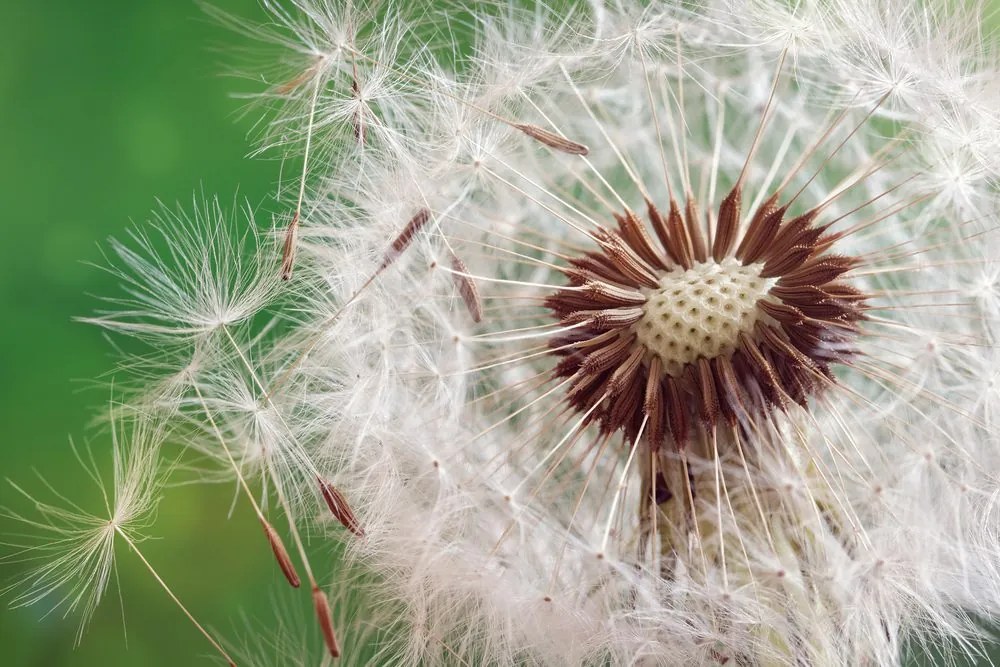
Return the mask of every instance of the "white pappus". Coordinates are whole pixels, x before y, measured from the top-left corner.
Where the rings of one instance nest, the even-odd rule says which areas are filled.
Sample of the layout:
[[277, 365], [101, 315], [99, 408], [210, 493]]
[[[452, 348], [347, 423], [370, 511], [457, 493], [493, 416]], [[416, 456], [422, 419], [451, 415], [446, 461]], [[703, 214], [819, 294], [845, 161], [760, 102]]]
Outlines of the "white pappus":
[[[214, 455], [254, 498], [247, 482], [261, 479], [279, 507], [257, 509], [284, 572], [296, 569], [264, 515], [283, 512], [314, 595], [327, 651], [351, 654], [352, 623], [332, 631], [322, 592], [330, 573], [312, 571], [297, 533], [315, 516], [338, 518], [346, 560], [370, 575], [327, 587], [334, 606], [343, 587], [394, 616], [381, 641], [380, 661], [403, 664], [896, 665], [909, 645], [949, 643], [974, 656], [1000, 608], [1000, 451], [996, 373], [1000, 293], [996, 266], [1000, 77], [976, 7], [945, 3], [742, 0], [707, 2], [482, 3], [411, 8], [398, 4], [296, 0], [271, 7], [275, 24], [252, 32], [284, 50], [267, 71], [263, 100], [275, 108], [262, 144], [301, 157], [271, 266], [259, 254], [219, 280], [164, 279], [230, 256], [210, 248], [244, 238], [211, 224], [204, 243], [179, 242], [163, 260], [144, 259], [121, 245], [135, 308], [94, 321], [120, 333], [178, 339], [168, 391], [135, 393], [144, 410], [193, 430], [192, 446]], [[188, 304], [238, 303], [236, 322], [141, 324]]]

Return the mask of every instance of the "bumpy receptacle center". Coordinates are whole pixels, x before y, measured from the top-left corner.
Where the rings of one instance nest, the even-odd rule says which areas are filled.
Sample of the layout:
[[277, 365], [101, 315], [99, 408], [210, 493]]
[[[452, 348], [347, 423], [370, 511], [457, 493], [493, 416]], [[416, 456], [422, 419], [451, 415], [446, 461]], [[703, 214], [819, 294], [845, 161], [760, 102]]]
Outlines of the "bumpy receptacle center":
[[774, 282], [760, 277], [761, 264], [745, 266], [730, 256], [717, 263], [712, 261], [696, 264], [690, 269], [669, 271], [661, 276], [659, 289], [648, 290], [643, 316], [634, 326], [638, 340], [652, 353], [660, 357], [668, 375], [680, 375], [686, 365], [702, 357], [709, 359], [732, 352], [738, 342], [739, 334], [753, 329], [760, 312], [757, 304]]

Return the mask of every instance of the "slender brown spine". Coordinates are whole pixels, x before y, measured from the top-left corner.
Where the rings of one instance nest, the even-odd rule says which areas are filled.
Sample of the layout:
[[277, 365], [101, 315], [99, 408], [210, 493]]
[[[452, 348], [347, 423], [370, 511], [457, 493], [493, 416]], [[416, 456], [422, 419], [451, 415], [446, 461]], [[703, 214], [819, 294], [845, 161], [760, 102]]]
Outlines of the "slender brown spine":
[[662, 362], [658, 356], [653, 356], [649, 362], [643, 408], [648, 418], [647, 429], [647, 439], [653, 452], [659, 451], [664, 439], [665, 416], [662, 386]]
[[697, 363], [697, 385], [699, 389], [700, 398], [699, 415], [704, 425], [713, 426], [718, 420], [720, 412], [720, 406], [710, 361], [701, 356]]
[[452, 254], [451, 261], [454, 281], [461, 297], [472, 319], [475, 323], [479, 323], [482, 319], [483, 311], [483, 307], [477, 286], [473, 280], [468, 274], [468, 269], [464, 262], [456, 255]]
[[656, 250], [645, 226], [632, 210], [627, 210], [624, 215], [615, 214], [622, 234], [627, 244], [634, 248], [637, 254], [650, 266], [660, 270], [668, 270], [668, 265], [661, 253]]
[[708, 250], [705, 239], [701, 228], [700, 217], [696, 200], [691, 192], [686, 192], [685, 219], [692, 246], [694, 257], [698, 262], [705, 262], [708, 258]]
[[318, 483], [322, 497], [333, 516], [348, 530], [357, 537], [364, 537], [365, 533], [342, 493], [332, 484], [321, 478], [317, 478]]
[[[352, 122], [355, 140], [360, 144], [364, 144], [366, 135], [366, 129], [364, 125], [364, 117], [360, 105], [353, 115]], [[356, 74], [352, 79], [351, 89], [353, 98], [360, 103], [361, 93], [360, 87]]]
[[319, 588], [314, 586], [312, 590], [312, 594], [315, 610], [323, 638], [328, 651], [333, 658], [340, 658], [340, 648], [337, 640], [332, 617], [332, 614], [327, 597]]
[[763, 252], [767, 242], [772, 241], [785, 214], [786, 207], [777, 207], [777, 193], [770, 196], [755, 213], [735, 253], [735, 257], [741, 260], [744, 265], [755, 263]]
[[738, 183], [724, 199], [719, 208], [719, 215], [712, 253], [714, 260], [718, 262], [730, 255], [736, 242], [739, 230], [742, 199], [742, 188]]
[[281, 269], [281, 279], [287, 281], [291, 279], [292, 275], [295, 258], [295, 242], [299, 221], [299, 214], [297, 211], [293, 216], [286, 231], [283, 246]]
[[547, 146], [557, 151], [573, 155], [579, 155], [584, 156], [589, 154], [589, 149], [586, 145], [572, 141], [555, 133], [532, 124], [524, 123], [514, 123], [513, 127], [517, 129], [526, 135]]
[[415, 236], [429, 221], [431, 217], [431, 213], [429, 209], [425, 208], [421, 208], [412, 216], [403, 230], [393, 241], [389, 249], [384, 255], [382, 262], [379, 267], [379, 271], [383, 270], [392, 264], [412, 242]]
[[317, 69], [321, 61], [318, 58], [316, 61], [293, 78], [286, 82], [274, 88], [274, 92], [280, 95], [285, 95], [291, 92], [310, 79], [317, 73]]
[[685, 269], [690, 269], [695, 261], [693, 255], [694, 251], [686, 225], [683, 220], [679, 207], [675, 199], [671, 198], [667, 222], [668, 237], [672, 248], [668, 248], [668, 253]]
[[293, 587], [298, 588], [301, 582], [290, 557], [280, 537], [275, 529], [265, 520], [261, 518], [261, 522], [270, 545], [281, 570], [288, 582]]

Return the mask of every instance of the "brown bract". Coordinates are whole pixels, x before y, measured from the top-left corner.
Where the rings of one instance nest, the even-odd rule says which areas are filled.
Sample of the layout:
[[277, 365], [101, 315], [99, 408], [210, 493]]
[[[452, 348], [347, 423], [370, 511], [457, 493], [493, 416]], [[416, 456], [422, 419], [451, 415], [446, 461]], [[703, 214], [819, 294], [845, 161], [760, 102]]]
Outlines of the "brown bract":
[[816, 223], [818, 208], [789, 219], [776, 193], [760, 206], [740, 237], [741, 185], [737, 185], [721, 203], [716, 217], [703, 221], [689, 196], [683, 213], [673, 197], [665, 214], [647, 200], [648, 224], [631, 211], [616, 216], [617, 230], [601, 229], [591, 235], [599, 248], [574, 259], [562, 270], [570, 284], [547, 297], [546, 305], [567, 329], [549, 341], [552, 353], [560, 358], [553, 371], [556, 377], [571, 379], [565, 401], [608, 434], [621, 429], [632, 446], [644, 438], [652, 452], [666, 445], [681, 451], [697, 429], [713, 430], [721, 424], [751, 430], [759, 420], [771, 418], [792, 402], [807, 407], [809, 398], [834, 381], [831, 364], [848, 362], [856, 352], [853, 346], [865, 308], [865, 295], [841, 279], [859, 260], [829, 252], [837, 237]]

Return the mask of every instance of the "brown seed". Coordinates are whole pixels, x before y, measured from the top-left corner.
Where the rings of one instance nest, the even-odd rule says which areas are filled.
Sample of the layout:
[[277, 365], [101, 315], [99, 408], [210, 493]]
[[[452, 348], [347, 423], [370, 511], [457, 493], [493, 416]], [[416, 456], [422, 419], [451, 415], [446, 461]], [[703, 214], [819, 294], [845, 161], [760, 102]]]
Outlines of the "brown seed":
[[720, 408], [719, 401], [710, 362], [703, 357], [698, 359], [696, 376], [699, 398], [700, 396], [699, 415], [704, 425], [712, 427], [718, 422]]
[[[567, 399], [572, 403], [581, 406], [585, 406], [590, 405], [590, 401], [597, 396], [601, 395], [600, 390], [603, 385], [603, 381], [605, 377], [599, 374], [590, 374], [584, 373], [577, 375], [570, 389], [567, 393]], [[569, 358], [567, 361], [576, 361]]]
[[786, 207], [773, 207], [772, 202], [773, 197], [764, 203], [755, 215], [735, 254], [745, 265], [756, 263], [764, 253], [768, 244], [773, 242], [786, 212]]
[[451, 263], [454, 273], [452, 274], [457, 288], [470, 315], [475, 323], [479, 323], [482, 319], [483, 307], [477, 286], [468, 273], [468, 269], [464, 262], [456, 255], [453, 254]]
[[736, 423], [747, 415], [747, 410], [743, 398], [741, 388], [729, 356], [724, 355], [715, 359], [716, 385], [719, 391], [720, 398], [725, 406], [723, 412], [727, 422], [731, 427], [735, 427]]
[[617, 391], [611, 388], [611, 380], [607, 381], [608, 403], [610, 409], [601, 424], [602, 432], [609, 434], [619, 429], [624, 429], [630, 440], [634, 440], [641, 421], [641, 409], [645, 384], [637, 374], [633, 374], [627, 380]]
[[572, 141], [550, 131], [534, 125], [525, 123], [516, 123], [512, 126], [530, 137], [555, 150], [569, 154], [586, 156], [589, 152], [589, 148], [585, 145]]
[[696, 200], [691, 192], [686, 192], [685, 219], [687, 228], [691, 241], [694, 257], [698, 262], [705, 262], [708, 258], [706, 242], [701, 227], [700, 216]]
[[654, 247], [653, 242], [644, 225], [634, 212], [627, 210], [625, 215], [614, 214], [619, 224], [619, 228], [623, 238], [638, 253], [641, 258], [651, 266], [663, 270], [669, 269], [665, 257]]
[[791, 287], [809, 285], [821, 285], [832, 281], [851, 269], [856, 265], [856, 261], [853, 257], [835, 256], [824, 256], [810, 261], [794, 271], [784, 276], [778, 281], [778, 285]]
[[274, 90], [275, 92], [282, 95], [289, 93], [310, 79], [316, 73], [318, 66], [321, 61], [317, 60], [314, 63], [290, 80], [278, 86]]
[[326, 647], [333, 658], [340, 658], [340, 648], [337, 640], [333, 622], [331, 610], [326, 595], [317, 587], [312, 588], [312, 596], [317, 617]]
[[281, 570], [289, 583], [293, 587], [298, 588], [301, 582], [290, 557], [278, 533], [267, 521], [262, 519], [262, 525], [270, 545]]
[[819, 214], [819, 210], [814, 208], [801, 215], [786, 222], [781, 226], [771, 243], [767, 246], [763, 259], [771, 264], [777, 259], [787, 254], [794, 246], [805, 245], [801, 242], [801, 235], [807, 231]]
[[281, 268], [281, 278], [286, 281], [291, 280], [295, 256], [295, 242], [299, 219], [299, 213], [296, 211], [286, 231], [284, 241]]
[[668, 407], [667, 408], [668, 421], [675, 444], [678, 450], [682, 450], [686, 447], [688, 438], [687, 413], [687, 408], [676, 379], [668, 376], [665, 381], [666, 389], [665, 393]]
[[576, 285], [582, 285], [593, 280], [607, 281], [619, 283], [628, 283], [628, 279], [614, 264], [604, 253], [589, 253], [584, 256], [572, 259], [570, 267], [563, 269], [563, 273]]
[[693, 259], [694, 251], [688, 231], [682, 217], [676, 200], [671, 197], [667, 224], [667, 228], [670, 245], [667, 249], [669, 255], [685, 269], [690, 269], [693, 265]]
[[666, 222], [651, 200], [646, 199], [647, 211], [647, 216], [650, 220], [651, 224], [656, 235], [660, 241], [661, 245], [671, 260], [675, 262], [679, 261], [673, 248], [673, 242]]
[[762, 338], [762, 342], [785, 358], [799, 367], [805, 372], [812, 374], [814, 378], [817, 372], [815, 364], [812, 359], [805, 355], [781, 336], [775, 328], [765, 325], [760, 324], [756, 327], [758, 335]]
[[793, 247], [786, 252], [780, 255], [776, 255], [765, 263], [763, 270], [761, 272], [761, 277], [768, 278], [783, 276], [789, 272], [800, 266], [805, 262], [813, 255], [815, 250], [812, 246], [805, 245]]
[[664, 438], [665, 416], [662, 389], [662, 363], [659, 357], [654, 355], [650, 361], [648, 369], [643, 409], [648, 417], [648, 439], [651, 451], [656, 452], [661, 446]]
[[644, 304], [647, 299], [641, 292], [597, 281], [593, 281], [586, 284], [584, 290], [587, 298], [597, 303], [599, 308], [601, 305], [614, 306], [634, 306]]
[[342, 493], [333, 485], [327, 481], [321, 478], [317, 478], [321, 494], [326, 504], [333, 515], [345, 528], [358, 537], [363, 537], [365, 533]]
[[642, 360], [646, 352], [642, 345], [636, 345], [627, 359], [615, 370], [610, 379], [608, 387], [609, 391], [614, 395], [621, 393], [623, 389], [631, 384], [639, 372]]
[[629, 278], [628, 283], [651, 288], [659, 287], [655, 270], [636, 253], [622, 237], [609, 233], [600, 240], [602, 248], [621, 273]]
[[[352, 122], [355, 139], [360, 144], [365, 143], [366, 129], [364, 123], [364, 117], [360, 106], [353, 115]], [[356, 100], [360, 100], [360, 86], [355, 75], [352, 79], [352, 94]]]
[[619, 308], [599, 311], [578, 311], [586, 314], [594, 329], [601, 331], [627, 327], [639, 321], [644, 316], [644, 311], [640, 308]]
[[779, 322], [788, 326], [795, 326], [801, 324], [805, 319], [803, 314], [799, 309], [784, 303], [778, 303], [763, 299], [756, 304], [762, 311]]
[[719, 208], [719, 217], [712, 251], [713, 257], [717, 262], [721, 261], [731, 253], [737, 238], [740, 221], [742, 198], [742, 189], [738, 183], [731, 192], [724, 199]]
[[634, 335], [621, 335], [612, 342], [599, 346], [595, 351], [588, 354], [579, 368], [585, 373], [595, 375], [623, 363], [628, 357], [635, 339]]
[[784, 396], [779, 379], [773, 368], [764, 356], [754, 339], [744, 333], [740, 333], [740, 348], [743, 354], [741, 355], [747, 362], [757, 384], [769, 406], [784, 408]]
[[408, 222], [404, 229], [393, 241], [389, 249], [385, 254], [382, 262], [378, 270], [380, 271], [386, 268], [394, 262], [407, 247], [411, 244], [414, 237], [428, 222], [431, 216], [430, 210], [426, 208], [421, 208]]

